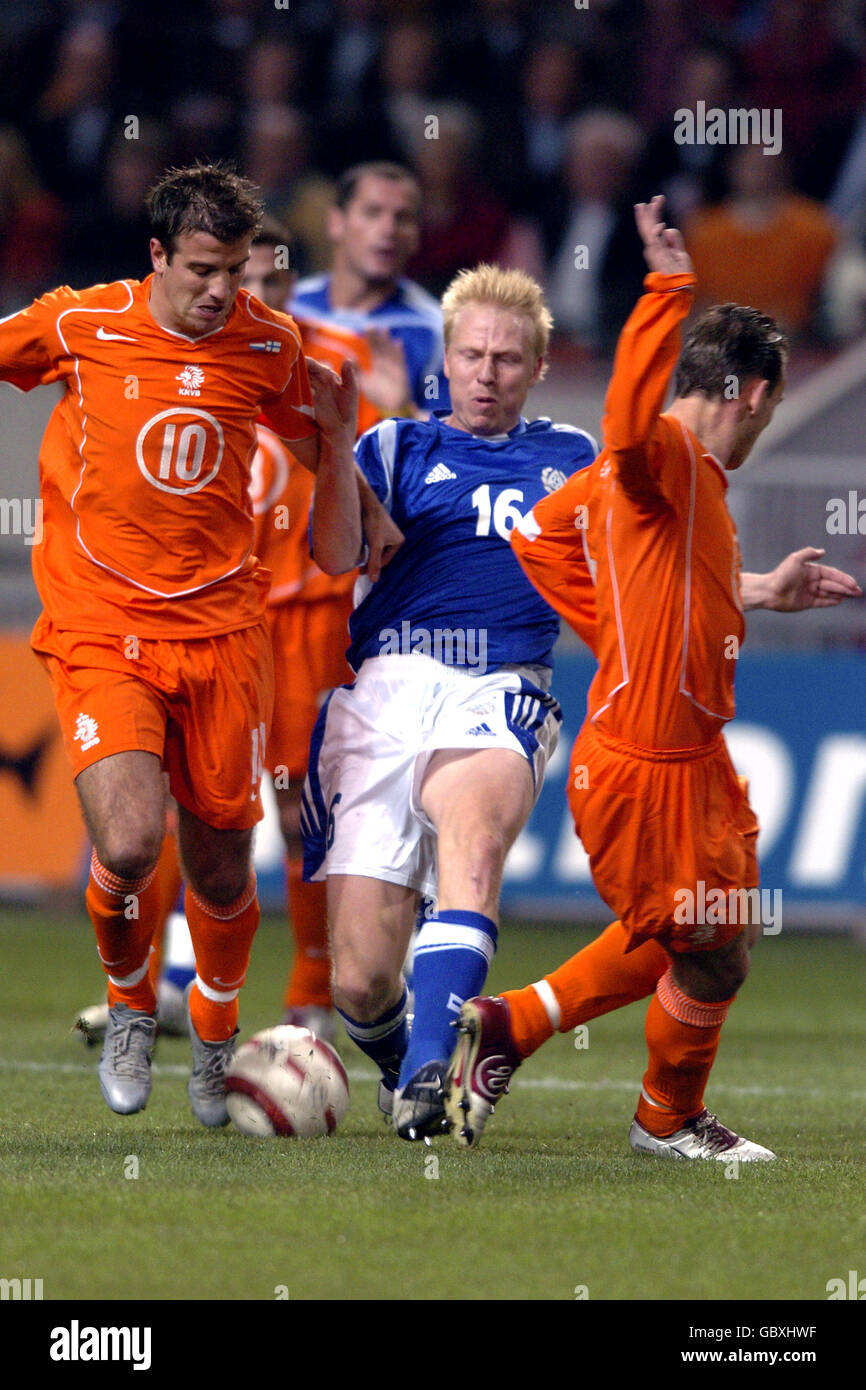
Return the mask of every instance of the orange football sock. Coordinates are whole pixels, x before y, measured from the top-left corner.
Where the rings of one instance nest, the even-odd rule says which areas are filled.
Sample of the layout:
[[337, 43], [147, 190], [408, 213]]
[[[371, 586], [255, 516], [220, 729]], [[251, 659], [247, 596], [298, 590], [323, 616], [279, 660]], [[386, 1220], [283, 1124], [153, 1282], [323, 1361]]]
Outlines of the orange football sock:
[[148, 971], [152, 937], [158, 920], [159, 898], [156, 870], [139, 880], [125, 880], [111, 873], [100, 862], [94, 849], [91, 860], [91, 869], [85, 895], [86, 905], [95, 931], [99, 956], [108, 978], [108, 1001], [111, 1006], [122, 1003], [133, 1009], [150, 1013], [155, 1012], [155, 995]]
[[615, 921], [597, 938], [540, 982], [518, 991], [509, 991], [504, 996], [510, 1005], [512, 1034], [521, 1056], [527, 1057], [556, 1031], [567, 1032], [580, 1024], [649, 995], [668, 967], [669, 959], [663, 948], [654, 941], [648, 941], [626, 955], [628, 934], [619, 921]]
[[185, 910], [195, 954], [197, 975], [190, 993], [190, 1015], [197, 1034], [204, 1041], [225, 1041], [236, 1032], [238, 1016], [238, 993], [244, 982], [249, 962], [252, 943], [259, 922], [260, 912], [256, 891], [256, 878], [252, 876], [246, 889], [234, 902], [227, 904], [209, 903], [186, 886]]
[[704, 1091], [718, 1047], [722, 1025], [733, 999], [713, 1004], [692, 1000], [677, 988], [669, 969], [659, 982], [646, 1016], [646, 1036], [649, 1053], [649, 1065], [645, 1075], [636, 1114], [638, 1120], [651, 1134], [664, 1138], [682, 1128], [686, 1121], [698, 1115], [704, 1107]]
[[328, 941], [326, 896], [327, 886], [324, 882], [305, 883], [302, 877], [302, 859], [288, 858], [287, 863], [288, 905], [289, 922], [295, 945], [295, 953], [284, 996], [285, 1008], [313, 1005], [326, 1008], [331, 1008], [330, 959]]
[[152, 950], [150, 958], [149, 972], [152, 985], [156, 989], [162, 962], [162, 943], [166, 920], [173, 909], [182, 883], [176, 836], [171, 833], [166, 833], [155, 872], [156, 910], [158, 914], [158, 922], [152, 938]]

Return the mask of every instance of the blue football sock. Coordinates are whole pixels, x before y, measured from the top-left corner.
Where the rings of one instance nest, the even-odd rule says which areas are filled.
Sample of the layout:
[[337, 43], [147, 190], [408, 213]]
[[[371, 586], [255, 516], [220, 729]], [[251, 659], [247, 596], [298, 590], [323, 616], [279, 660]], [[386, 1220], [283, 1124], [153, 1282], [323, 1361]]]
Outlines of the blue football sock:
[[407, 1046], [409, 1037], [408, 1008], [408, 991], [404, 985], [400, 1000], [377, 1019], [367, 1023], [354, 1020], [342, 1011], [338, 1010], [349, 1036], [356, 1044], [379, 1068], [386, 1084], [392, 1089], [396, 1084], [401, 1062]]
[[496, 948], [497, 928], [492, 919], [473, 911], [444, 910], [437, 913], [423, 925], [415, 943], [413, 984], [415, 999], [415, 1015], [410, 1041], [400, 1069], [399, 1085], [403, 1087], [419, 1068], [429, 1061], [447, 1061], [454, 1049], [456, 1036], [453, 1026], [463, 1002], [481, 992]]

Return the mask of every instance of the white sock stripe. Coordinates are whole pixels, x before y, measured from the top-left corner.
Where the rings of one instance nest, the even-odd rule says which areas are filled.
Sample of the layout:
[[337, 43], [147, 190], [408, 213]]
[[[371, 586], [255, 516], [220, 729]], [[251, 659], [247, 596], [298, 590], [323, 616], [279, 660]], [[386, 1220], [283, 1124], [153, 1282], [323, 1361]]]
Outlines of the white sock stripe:
[[222, 1004], [230, 1002], [238, 996], [239, 992], [239, 988], [226, 991], [219, 991], [206, 984], [197, 973], [195, 982], [198, 989], [204, 997], [213, 1002]]
[[403, 1026], [408, 1009], [404, 1008], [400, 1013], [391, 1020], [383, 1024], [375, 1022], [368, 1024], [358, 1023], [353, 1020], [348, 1020], [345, 1015], [340, 1014], [348, 1035], [355, 1040], [367, 1042], [374, 1042], [386, 1036], [393, 1031]]
[[561, 1021], [561, 1008], [548, 981], [543, 979], [532, 984], [543, 1005], [553, 1028], [558, 1031]]
[[145, 960], [141, 967], [124, 977], [120, 977], [110, 974], [108, 976], [109, 980], [116, 988], [125, 989], [132, 988], [141, 982], [147, 974], [149, 969], [151, 947]]
[[112, 873], [103, 866], [93, 850], [91, 860], [91, 875], [98, 886], [108, 893], [123, 897], [142, 893], [151, 883], [156, 873], [156, 868], [139, 880], [125, 880]]
[[489, 933], [481, 929], [460, 924], [444, 923], [435, 920], [424, 924], [418, 935], [414, 950], [415, 957], [428, 951], [452, 948], [463, 948], [474, 949], [482, 954], [489, 963], [495, 954], [495, 943]]

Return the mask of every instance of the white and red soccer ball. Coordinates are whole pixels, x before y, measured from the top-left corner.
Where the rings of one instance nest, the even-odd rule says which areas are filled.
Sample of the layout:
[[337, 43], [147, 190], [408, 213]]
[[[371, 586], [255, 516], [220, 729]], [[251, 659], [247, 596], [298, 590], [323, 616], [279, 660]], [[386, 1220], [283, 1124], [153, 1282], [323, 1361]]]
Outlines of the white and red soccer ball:
[[226, 1103], [231, 1120], [243, 1133], [256, 1136], [313, 1137], [332, 1133], [345, 1116], [349, 1106], [349, 1091], [346, 1071], [335, 1049], [304, 1027], [281, 1025], [260, 1032], [239, 1047], [226, 1074]]

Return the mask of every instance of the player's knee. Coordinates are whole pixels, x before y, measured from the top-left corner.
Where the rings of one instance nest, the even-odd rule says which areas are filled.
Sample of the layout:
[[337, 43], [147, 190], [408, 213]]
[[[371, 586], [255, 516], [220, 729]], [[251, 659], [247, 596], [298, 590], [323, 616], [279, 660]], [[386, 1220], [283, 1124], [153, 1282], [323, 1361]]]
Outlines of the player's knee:
[[335, 965], [333, 976], [333, 997], [337, 1008], [357, 1022], [368, 1023], [379, 1018], [392, 999], [395, 988], [395, 981], [385, 972], [361, 972], [356, 967]]
[[138, 829], [128, 826], [124, 827], [117, 825], [101, 837], [97, 845], [97, 857], [104, 868], [110, 873], [121, 879], [131, 882], [144, 878], [153, 870], [159, 858], [162, 841], [161, 829]]
[[687, 995], [702, 1002], [722, 1002], [735, 996], [747, 978], [750, 966], [748, 943], [744, 937], [740, 937], [729, 947], [718, 951], [708, 952], [699, 957], [681, 958], [674, 964], [674, 980]]
[[244, 893], [250, 878], [250, 868], [248, 863], [225, 861], [187, 869], [190, 885], [200, 897], [215, 904], [226, 905], [233, 903]]

